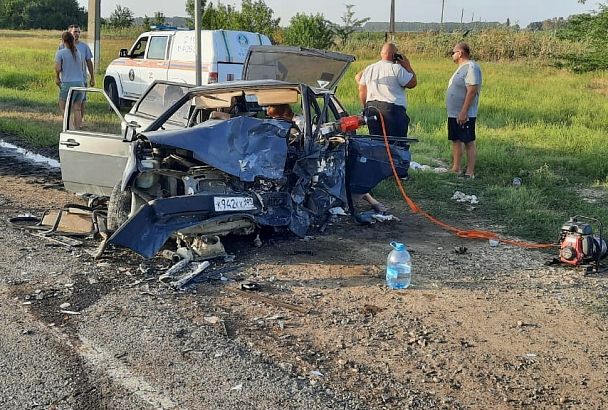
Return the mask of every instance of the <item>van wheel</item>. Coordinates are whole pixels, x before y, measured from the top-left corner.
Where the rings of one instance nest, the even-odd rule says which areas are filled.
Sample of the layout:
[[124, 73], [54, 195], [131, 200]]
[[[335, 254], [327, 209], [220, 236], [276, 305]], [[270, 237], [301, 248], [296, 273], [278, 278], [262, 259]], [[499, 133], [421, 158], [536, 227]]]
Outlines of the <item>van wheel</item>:
[[107, 226], [108, 230], [114, 232], [127, 221], [131, 210], [132, 193], [130, 188], [126, 187], [124, 191], [121, 190], [122, 181], [120, 181], [113, 187], [108, 204], [107, 221]]
[[117, 86], [115, 80], [111, 79], [106, 83], [106, 85], [105, 90], [111, 100], [118, 109], [122, 108], [121, 107], [121, 100], [119, 96]]

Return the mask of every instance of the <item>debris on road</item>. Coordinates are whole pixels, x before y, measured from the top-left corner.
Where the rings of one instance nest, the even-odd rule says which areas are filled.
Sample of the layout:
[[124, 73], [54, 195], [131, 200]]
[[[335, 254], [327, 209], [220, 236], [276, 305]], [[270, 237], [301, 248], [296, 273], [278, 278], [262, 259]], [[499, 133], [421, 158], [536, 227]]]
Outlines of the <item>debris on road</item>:
[[240, 283], [240, 289], [248, 291], [255, 291], [260, 289], [260, 287], [257, 283], [249, 281], [245, 281]]
[[479, 203], [479, 200], [476, 195], [469, 195], [464, 193], [460, 191], [455, 191], [455, 192], [451, 198], [451, 199], [461, 203], [466, 202], [467, 202], [474, 205]]
[[60, 312], [60, 313], [68, 315], [81, 315], [81, 312], [74, 311], [61, 309]]
[[205, 322], [212, 324], [216, 324], [220, 322], [220, 318], [216, 316], [205, 316], [204, 319]]
[[197, 266], [193, 271], [182, 276], [173, 281], [170, 282], [170, 285], [177, 290], [181, 290], [185, 286], [193, 280], [205, 270], [205, 269], [211, 265], [208, 261], [204, 261]]
[[193, 259], [193, 255], [191, 251], [183, 253], [182, 259], [169, 268], [165, 273], [159, 277], [159, 281], [164, 282], [171, 282], [177, 274], [181, 271], [186, 268]]

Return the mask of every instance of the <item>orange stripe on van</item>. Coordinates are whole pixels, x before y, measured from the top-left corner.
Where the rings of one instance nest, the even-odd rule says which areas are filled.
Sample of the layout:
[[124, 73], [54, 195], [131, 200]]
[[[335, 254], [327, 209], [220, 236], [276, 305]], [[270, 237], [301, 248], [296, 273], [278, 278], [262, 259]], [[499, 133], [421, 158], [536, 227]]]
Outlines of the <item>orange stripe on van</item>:
[[[147, 68], [163, 68], [181, 70], [195, 70], [195, 65], [193, 61], [159, 60], [131, 59], [116, 59], [109, 66], [115, 65]], [[202, 72], [208, 72], [211, 68], [211, 64], [202, 64]]]

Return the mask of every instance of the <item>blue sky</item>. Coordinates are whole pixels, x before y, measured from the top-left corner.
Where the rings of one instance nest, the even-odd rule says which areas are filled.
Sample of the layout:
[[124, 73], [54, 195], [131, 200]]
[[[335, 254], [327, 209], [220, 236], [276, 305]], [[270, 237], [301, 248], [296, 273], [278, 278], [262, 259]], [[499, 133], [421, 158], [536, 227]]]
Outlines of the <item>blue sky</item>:
[[[512, 24], [519, 23], [523, 27], [532, 22], [554, 17], [564, 17], [597, 9], [598, 2], [589, 1], [583, 5], [574, 0], [445, 0], [444, 21], [460, 21], [462, 11], [464, 8], [464, 21], [479, 20], [504, 22], [508, 17]], [[265, 0], [266, 4], [273, 9], [276, 16], [281, 18], [281, 25], [287, 25], [290, 18], [298, 12], [310, 14], [321, 13], [328, 19], [339, 23], [345, 9], [345, 4], [353, 4], [356, 18], [370, 17], [371, 21], [388, 21], [391, 0], [346, 0], [342, 1], [328, 0]], [[185, 0], [101, 0], [102, 16], [107, 18], [118, 4], [130, 8], [136, 16], [153, 15], [155, 11], [161, 11], [167, 16], [185, 16]], [[440, 20], [442, 0], [427, 0], [423, 1], [407, 0], [396, 0], [396, 21], [407, 21], [436, 22]], [[230, 4], [240, 7], [241, 0], [221, 0], [225, 4]], [[81, 5], [88, 7], [88, 0], [78, 0]], [[217, 0], [212, 1], [217, 4]]]

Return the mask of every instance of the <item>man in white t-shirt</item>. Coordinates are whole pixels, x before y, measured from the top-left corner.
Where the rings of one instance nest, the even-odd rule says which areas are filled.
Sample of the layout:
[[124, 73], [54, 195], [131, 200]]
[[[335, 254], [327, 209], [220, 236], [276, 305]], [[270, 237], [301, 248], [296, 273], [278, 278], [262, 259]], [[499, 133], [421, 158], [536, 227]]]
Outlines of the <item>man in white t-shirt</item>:
[[[381, 60], [367, 67], [355, 77], [359, 86], [359, 98], [369, 116], [378, 116], [378, 110], [382, 115], [386, 128], [387, 136], [406, 137], [409, 123], [409, 118], [406, 113], [407, 103], [405, 89], [414, 88], [417, 84], [416, 74], [412, 68], [410, 62], [406, 57], [399, 54], [395, 44], [388, 42], [383, 45], [381, 52]], [[382, 125], [379, 117], [377, 121], [372, 120], [367, 123], [371, 135], [383, 135]]]
[[453, 47], [452, 59], [459, 66], [449, 80], [446, 98], [446, 104], [448, 120], [448, 138], [452, 143], [452, 160], [451, 172], [460, 173], [463, 148], [466, 152], [467, 166], [463, 177], [471, 179], [475, 177], [476, 148], [475, 141], [475, 126], [478, 110], [479, 97], [482, 83], [482, 74], [479, 65], [474, 61], [470, 59], [470, 48], [467, 43], [459, 42]]

